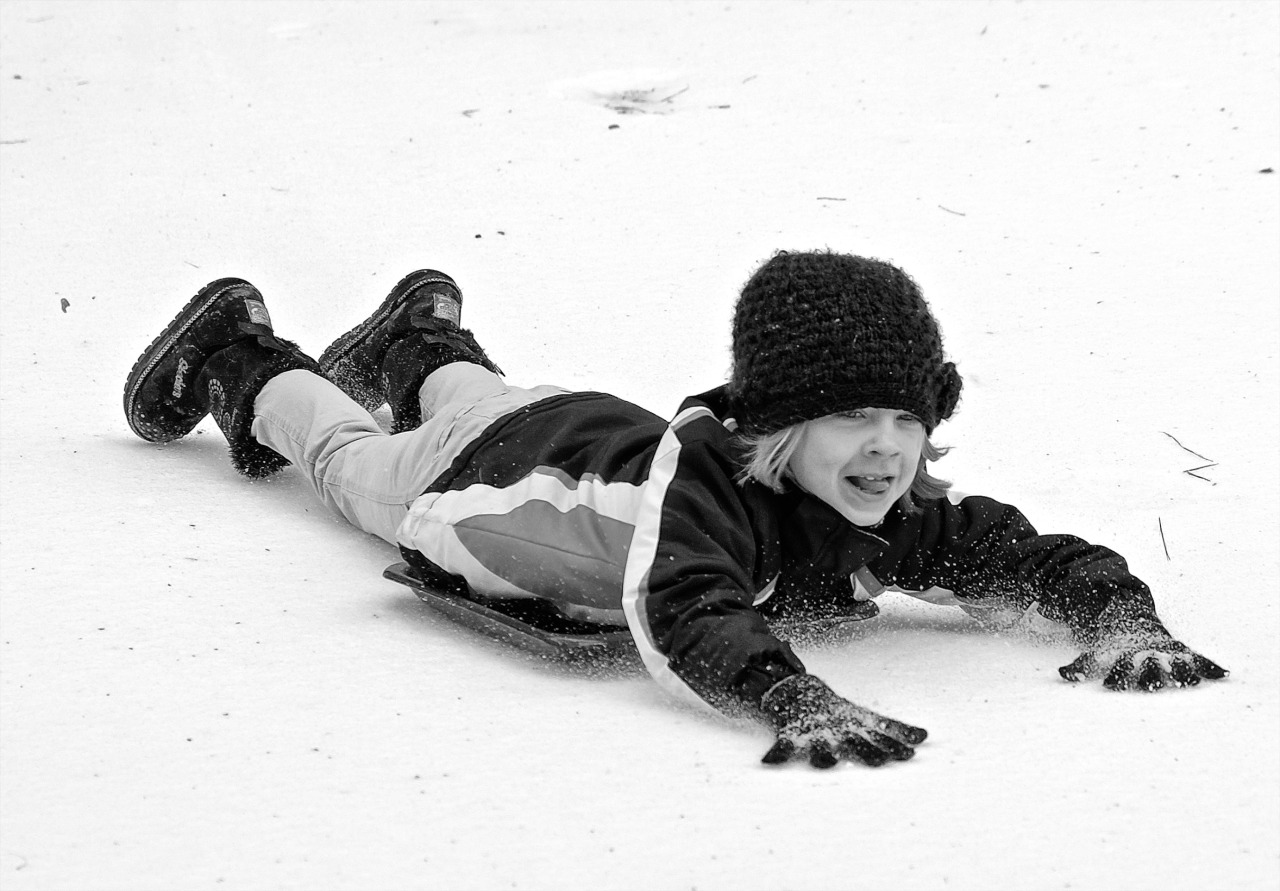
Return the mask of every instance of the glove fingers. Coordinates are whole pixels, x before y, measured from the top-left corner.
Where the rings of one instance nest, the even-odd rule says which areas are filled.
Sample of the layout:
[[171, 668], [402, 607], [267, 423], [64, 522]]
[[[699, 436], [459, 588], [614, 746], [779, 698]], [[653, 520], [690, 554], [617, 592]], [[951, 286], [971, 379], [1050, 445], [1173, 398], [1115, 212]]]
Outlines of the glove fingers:
[[1166, 686], [1165, 673], [1163, 666], [1157, 656], [1151, 655], [1143, 660], [1138, 670], [1136, 681], [1138, 688], [1148, 692], [1154, 692]]
[[1105, 688], [1118, 691], [1130, 689], [1133, 685], [1132, 673], [1134, 668], [1132, 660], [1129, 656], [1124, 656], [1117, 660], [1103, 682]]
[[869, 737], [872, 744], [885, 753], [893, 760], [907, 760], [913, 757], [915, 753], [914, 748], [886, 734], [871, 732]]
[[832, 749], [831, 745], [824, 740], [815, 740], [809, 747], [809, 758], [811, 766], [821, 769], [828, 769], [835, 766], [839, 762], [839, 757]]
[[920, 745], [929, 736], [925, 729], [891, 719], [883, 719], [876, 724], [876, 729], [900, 742], [910, 746]]
[[1083, 653], [1069, 664], [1058, 669], [1060, 675], [1066, 680], [1072, 682], [1077, 682], [1095, 674], [1097, 670], [1097, 662], [1091, 653]]
[[1058, 669], [1064, 679], [1072, 682], [1105, 674], [1103, 686], [1116, 691], [1136, 689], [1153, 692], [1172, 685], [1183, 687], [1195, 686], [1203, 679], [1217, 680], [1227, 676], [1229, 672], [1210, 660], [1192, 651], [1179, 641], [1173, 640], [1152, 641], [1123, 653], [1112, 663], [1109, 671], [1102, 669], [1092, 653], [1084, 653], [1069, 664]]
[[1172, 681], [1180, 687], [1194, 686], [1200, 683], [1200, 678], [1190, 660], [1184, 658], [1174, 660], [1170, 670]]
[[885, 717], [841, 698], [819, 679], [808, 674], [797, 674], [781, 681], [762, 696], [761, 705], [775, 727], [776, 741], [762, 759], [765, 764], [778, 764], [794, 758], [806, 758], [814, 768], [824, 769], [833, 767], [843, 759], [860, 762], [869, 766], [879, 766], [891, 759], [906, 760], [914, 755], [913, 746], [928, 737], [924, 729]]
[[869, 741], [859, 736], [851, 736], [842, 741], [840, 748], [841, 752], [845, 757], [862, 762], [868, 766], [875, 767], [883, 764], [890, 759], [889, 753], [879, 748]]
[[791, 740], [783, 738], [779, 738], [763, 757], [762, 762], [766, 764], [780, 764], [789, 761], [794, 755], [796, 750], [796, 746]]
[[1210, 660], [1197, 654], [1193, 658], [1194, 667], [1196, 672], [1200, 677], [1212, 680], [1216, 680], [1224, 678], [1230, 673]]

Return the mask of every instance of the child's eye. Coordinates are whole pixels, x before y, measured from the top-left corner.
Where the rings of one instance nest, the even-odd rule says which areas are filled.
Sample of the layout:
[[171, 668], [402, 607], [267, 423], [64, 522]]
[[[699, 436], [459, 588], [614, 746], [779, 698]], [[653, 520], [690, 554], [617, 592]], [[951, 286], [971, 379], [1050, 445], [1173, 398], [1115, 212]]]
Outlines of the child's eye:
[[922, 424], [921, 420], [917, 417], [909, 413], [905, 413], [898, 416], [901, 422], [915, 424]]

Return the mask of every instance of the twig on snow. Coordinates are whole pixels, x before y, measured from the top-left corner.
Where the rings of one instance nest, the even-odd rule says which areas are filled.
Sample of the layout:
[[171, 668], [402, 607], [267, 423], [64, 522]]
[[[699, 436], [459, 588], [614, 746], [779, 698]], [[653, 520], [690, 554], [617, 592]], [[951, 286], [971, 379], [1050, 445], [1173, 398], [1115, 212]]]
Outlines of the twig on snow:
[[1160, 431], [1165, 435], [1175, 442], [1179, 447], [1200, 458], [1206, 461], [1211, 461], [1213, 460], [1193, 450], [1188, 448], [1184, 445], [1175, 437], [1164, 431]]
[[1213, 484], [1211, 480], [1195, 472], [1196, 471], [1218, 466], [1217, 463], [1213, 463], [1182, 471], [1187, 474], [1211, 483]]
[[1158, 525], [1164, 551], [1167, 560], [1171, 560], [1163, 529], [1162, 520], [1159, 516], [1158, 519]]
[[1218, 463], [1207, 457], [1185, 446], [1175, 437], [1164, 431], [1160, 431], [1165, 435], [1175, 442], [1179, 447], [1191, 454], [1209, 463], [1182, 471], [1186, 474], [1210, 483], [1212, 485], [1217, 485], [1213, 481], [1195, 472], [1218, 466]]

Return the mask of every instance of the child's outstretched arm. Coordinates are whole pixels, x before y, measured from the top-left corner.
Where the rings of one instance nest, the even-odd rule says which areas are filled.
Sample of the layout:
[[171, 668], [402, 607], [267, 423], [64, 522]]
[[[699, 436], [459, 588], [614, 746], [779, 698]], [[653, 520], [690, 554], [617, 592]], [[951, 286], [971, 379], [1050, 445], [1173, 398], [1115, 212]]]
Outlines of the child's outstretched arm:
[[1204, 679], [1226, 678], [1225, 669], [1176, 640], [1161, 622], [1148, 586], [1130, 572], [1126, 561], [1116, 552], [1069, 535], [1040, 535], [1017, 508], [985, 497], [967, 496], [953, 502], [946, 499], [928, 503], [921, 514], [899, 521], [894, 548], [871, 568], [883, 582], [909, 588], [945, 588], [960, 600], [989, 605], [996, 601], [1023, 611], [1035, 604], [1046, 617], [1066, 625], [1083, 648], [1082, 655], [1059, 671], [1069, 681], [1101, 677], [1107, 689], [1152, 691], [1164, 688], [1194, 686]]

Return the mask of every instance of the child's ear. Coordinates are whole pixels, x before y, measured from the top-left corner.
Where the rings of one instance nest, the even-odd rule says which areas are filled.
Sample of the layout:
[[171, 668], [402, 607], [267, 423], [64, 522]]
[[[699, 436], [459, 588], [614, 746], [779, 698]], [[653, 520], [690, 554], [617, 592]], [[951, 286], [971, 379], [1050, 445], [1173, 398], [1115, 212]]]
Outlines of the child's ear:
[[954, 411], [959, 401], [963, 383], [954, 363], [946, 362], [943, 369], [945, 377], [943, 384], [939, 392], [937, 406], [937, 418], [939, 422], [947, 419]]

